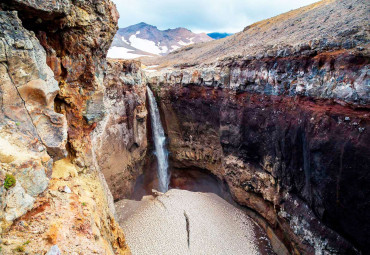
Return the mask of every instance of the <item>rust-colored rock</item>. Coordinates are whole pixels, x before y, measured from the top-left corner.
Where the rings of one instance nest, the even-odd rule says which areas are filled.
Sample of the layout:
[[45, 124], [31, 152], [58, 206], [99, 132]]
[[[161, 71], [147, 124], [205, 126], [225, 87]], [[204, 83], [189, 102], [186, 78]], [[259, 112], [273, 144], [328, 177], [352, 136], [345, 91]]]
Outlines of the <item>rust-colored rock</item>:
[[43, 1], [38, 2], [24, 0], [6, 1], [0, 5], [4, 9], [17, 10], [26, 28], [35, 32], [40, 42], [47, 52], [47, 63], [53, 71], [60, 88], [56, 102], [56, 110], [66, 116], [68, 123], [68, 146], [71, 155], [80, 166], [88, 166], [92, 164], [90, 135], [96, 124], [104, 117], [104, 109], [102, 104], [103, 90], [103, 72], [106, 61], [106, 54], [117, 28], [118, 14], [114, 4], [110, 0], [102, 1], [81, 1], [73, 2], [69, 0]]

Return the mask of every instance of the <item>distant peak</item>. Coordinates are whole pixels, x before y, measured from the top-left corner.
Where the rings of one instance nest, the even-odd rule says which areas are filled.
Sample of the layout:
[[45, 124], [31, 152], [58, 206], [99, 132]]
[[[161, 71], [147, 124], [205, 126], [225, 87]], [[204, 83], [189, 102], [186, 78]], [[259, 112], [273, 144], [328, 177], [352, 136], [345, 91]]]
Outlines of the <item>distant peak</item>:
[[137, 27], [142, 28], [146, 27], [157, 28], [156, 26], [151, 25], [144, 22], [140, 22], [140, 23], [130, 26], [131, 27]]
[[144, 22], [141, 22], [135, 25], [146, 26], [153, 26], [151, 25], [150, 25]]

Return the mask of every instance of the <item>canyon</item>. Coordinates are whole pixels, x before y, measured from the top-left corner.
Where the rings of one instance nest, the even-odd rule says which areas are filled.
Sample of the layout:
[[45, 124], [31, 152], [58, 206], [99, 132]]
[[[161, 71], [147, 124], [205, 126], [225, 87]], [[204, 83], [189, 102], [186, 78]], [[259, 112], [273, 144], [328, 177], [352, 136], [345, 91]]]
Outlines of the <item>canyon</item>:
[[[1, 253], [12, 255], [15, 251], [34, 254], [141, 254], [135, 240], [146, 240], [141, 246], [144, 255], [163, 251], [163, 247], [151, 246], [162, 227], [166, 229], [166, 219], [172, 219], [177, 229], [164, 235], [172, 239], [178, 232], [178, 239], [171, 243], [182, 254], [196, 254], [202, 237], [219, 248], [206, 252], [228, 254], [227, 244], [238, 254], [248, 251], [259, 254], [366, 254], [369, 247], [370, 135], [369, 22], [369, 3], [364, 0], [326, 0], [250, 25], [241, 32], [223, 39], [187, 46], [165, 56], [128, 60], [106, 59], [107, 53], [117, 29], [118, 14], [111, 0], [98, 1], [92, 0], [81, 1], [63, 0], [49, 1], [7, 0], [0, 3], [0, 87], [0, 213]], [[159, 109], [159, 119], [162, 123], [169, 153], [170, 190], [164, 194], [151, 189], [158, 189], [157, 161], [153, 131], [157, 126], [152, 120], [147, 85], [152, 92]], [[209, 232], [213, 230], [223, 236], [218, 243]], [[206, 233], [202, 222], [214, 222]], [[147, 227], [162, 222], [157, 232]], [[148, 73], [141, 63], [155, 67]], [[231, 222], [230, 214], [239, 219]]]

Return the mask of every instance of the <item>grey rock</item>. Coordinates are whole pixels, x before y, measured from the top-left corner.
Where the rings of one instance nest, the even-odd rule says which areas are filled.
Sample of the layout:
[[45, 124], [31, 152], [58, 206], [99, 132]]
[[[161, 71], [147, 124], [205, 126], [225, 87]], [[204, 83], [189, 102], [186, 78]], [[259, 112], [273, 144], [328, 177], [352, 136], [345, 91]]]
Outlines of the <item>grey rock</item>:
[[53, 245], [55, 246], [52, 246], [48, 252], [47, 251], [46, 255], [60, 255], [62, 254], [58, 246], [57, 245]]
[[6, 205], [5, 212], [5, 219], [8, 221], [12, 221], [21, 216], [25, 214], [28, 210], [32, 209], [33, 204], [35, 200], [34, 198], [25, 192], [25, 191], [19, 182], [18, 181], [14, 187], [9, 189], [7, 193], [5, 201]]
[[72, 193], [71, 189], [67, 186], [65, 186], [63, 190], [64, 192], [69, 194]]
[[49, 181], [45, 173], [45, 169], [39, 169], [32, 167], [28, 168], [26, 168], [21, 170], [20, 172], [16, 174], [16, 178], [20, 183], [27, 193], [32, 196], [36, 196], [41, 193], [47, 188]]

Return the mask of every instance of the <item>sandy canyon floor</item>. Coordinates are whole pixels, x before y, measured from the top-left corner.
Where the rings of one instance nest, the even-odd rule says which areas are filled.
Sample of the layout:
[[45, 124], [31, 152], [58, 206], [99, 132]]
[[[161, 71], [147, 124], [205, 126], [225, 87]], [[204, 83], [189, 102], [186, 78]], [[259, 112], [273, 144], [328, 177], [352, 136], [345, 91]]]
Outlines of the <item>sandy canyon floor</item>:
[[274, 254], [267, 237], [256, 223], [240, 209], [233, 206], [215, 194], [209, 193], [192, 192], [183, 190], [173, 189], [158, 197], [146, 196], [140, 201], [123, 200], [116, 203], [116, 207], [120, 224], [125, 231], [127, 241], [133, 255], [156, 254], [168, 255], [197, 254], [208, 255], [221, 254]]

